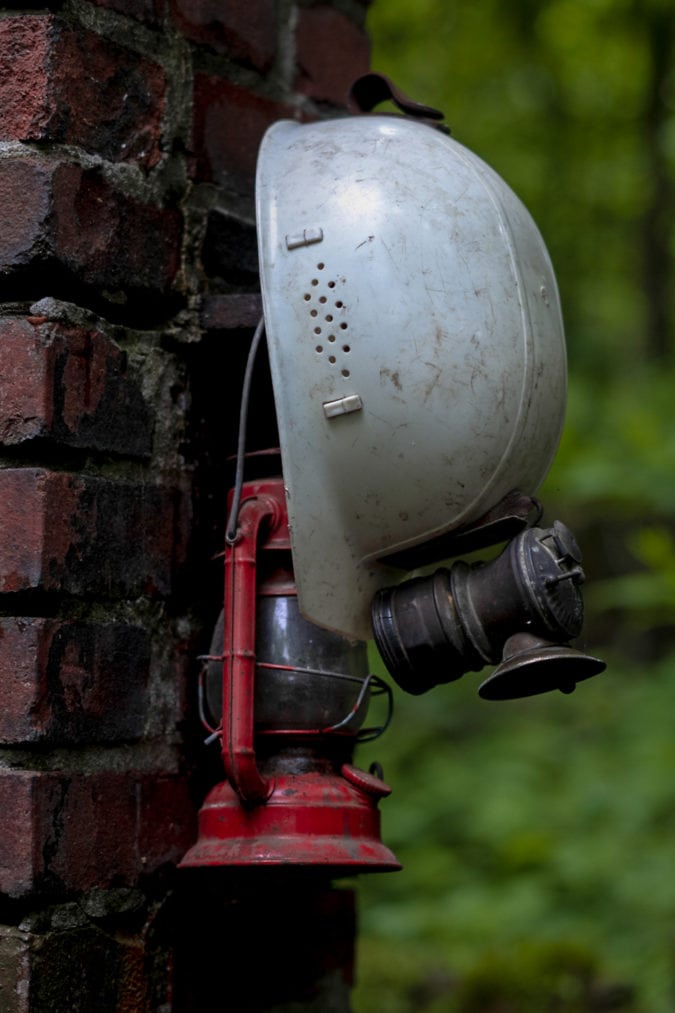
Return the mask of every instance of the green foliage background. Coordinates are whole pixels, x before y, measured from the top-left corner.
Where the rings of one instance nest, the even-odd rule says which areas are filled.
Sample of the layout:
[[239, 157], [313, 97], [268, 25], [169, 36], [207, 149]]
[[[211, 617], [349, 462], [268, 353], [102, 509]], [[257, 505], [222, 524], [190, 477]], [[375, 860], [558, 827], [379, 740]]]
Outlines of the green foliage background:
[[397, 715], [386, 737], [361, 751], [360, 765], [379, 759], [395, 792], [383, 806], [384, 837], [406, 866], [402, 874], [360, 879], [361, 935], [355, 1013], [465, 1013], [615, 1010], [666, 1013], [675, 1009], [675, 392], [672, 211], [675, 176], [675, 9], [670, 0], [397, 0], [377, 0], [369, 14], [374, 68], [389, 74], [411, 97], [443, 109], [454, 136], [488, 161], [526, 202], [546, 239], [557, 272], [568, 338], [570, 394], [565, 435], [542, 495], [548, 521], [558, 516], [572, 526], [585, 552], [586, 647], [609, 662], [607, 673], [581, 686], [572, 697], [553, 696], [500, 704], [479, 701], [475, 675], [416, 699], [397, 693]]

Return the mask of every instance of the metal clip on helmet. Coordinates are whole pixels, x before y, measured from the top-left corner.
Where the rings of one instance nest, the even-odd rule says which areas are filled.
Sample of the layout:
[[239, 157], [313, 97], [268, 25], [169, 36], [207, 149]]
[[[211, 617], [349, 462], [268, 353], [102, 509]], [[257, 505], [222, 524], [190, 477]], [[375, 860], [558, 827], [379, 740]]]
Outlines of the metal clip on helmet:
[[[527, 637], [528, 694], [559, 685], [563, 690], [605, 666], [576, 652], [561, 662], [559, 642], [579, 633], [582, 572], [572, 538], [563, 526], [525, 531], [506, 551], [506, 560], [477, 570], [458, 563], [447, 573], [398, 587], [405, 572], [527, 528], [533, 494], [550, 466], [562, 429], [566, 395], [565, 343], [556, 283], [544, 243], [527, 210], [499, 176], [464, 146], [424, 124], [399, 116], [369, 115], [309, 124], [278, 122], [267, 131], [258, 157], [257, 212], [262, 292], [300, 609], [308, 620], [360, 640], [370, 636], [372, 607], [376, 641], [393, 676], [414, 693], [498, 659], [508, 640], [522, 631]], [[515, 695], [493, 685], [483, 695]], [[542, 679], [542, 652], [550, 673]], [[555, 603], [565, 593], [569, 600], [559, 609]], [[494, 596], [509, 613], [500, 615]]]

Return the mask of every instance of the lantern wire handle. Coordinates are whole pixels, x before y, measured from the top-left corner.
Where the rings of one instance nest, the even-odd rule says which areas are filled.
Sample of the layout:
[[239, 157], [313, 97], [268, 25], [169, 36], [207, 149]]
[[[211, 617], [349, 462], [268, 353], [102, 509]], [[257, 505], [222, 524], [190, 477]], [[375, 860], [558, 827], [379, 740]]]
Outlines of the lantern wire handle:
[[226, 527], [225, 541], [230, 545], [234, 544], [237, 538], [237, 529], [243, 482], [247, 424], [251, 385], [253, 372], [256, 356], [264, 330], [264, 317], [261, 317], [254, 333], [248, 355], [242, 387], [237, 448], [235, 480], [232, 500]]

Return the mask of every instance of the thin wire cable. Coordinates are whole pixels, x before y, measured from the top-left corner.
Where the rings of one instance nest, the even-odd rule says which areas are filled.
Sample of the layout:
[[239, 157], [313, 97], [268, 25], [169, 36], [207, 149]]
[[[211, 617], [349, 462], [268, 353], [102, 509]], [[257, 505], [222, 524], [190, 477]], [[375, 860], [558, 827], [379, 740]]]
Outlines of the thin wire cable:
[[240, 408], [235, 481], [232, 502], [227, 522], [225, 539], [228, 544], [232, 545], [236, 541], [237, 533], [237, 526], [243, 483], [248, 411], [253, 370], [257, 353], [264, 330], [264, 317], [261, 317], [253, 336], [247, 360], [243, 383]]

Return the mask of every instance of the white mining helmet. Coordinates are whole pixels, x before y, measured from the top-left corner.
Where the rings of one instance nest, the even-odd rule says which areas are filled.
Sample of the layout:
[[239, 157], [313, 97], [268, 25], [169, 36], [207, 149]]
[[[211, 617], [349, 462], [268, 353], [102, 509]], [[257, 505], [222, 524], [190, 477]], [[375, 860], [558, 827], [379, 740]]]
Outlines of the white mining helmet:
[[527, 210], [507, 185], [475, 154], [431, 126], [397, 116], [371, 115], [301, 125], [287, 120], [272, 125], [261, 144], [257, 176], [257, 214], [262, 292], [300, 607], [309, 620], [360, 640], [370, 636], [370, 604], [376, 589], [401, 579], [401, 571], [381, 561], [473, 523], [515, 489], [532, 495], [548, 470], [561, 434], [566, 396], [565, 342], [556, 282], [543, 240]]

